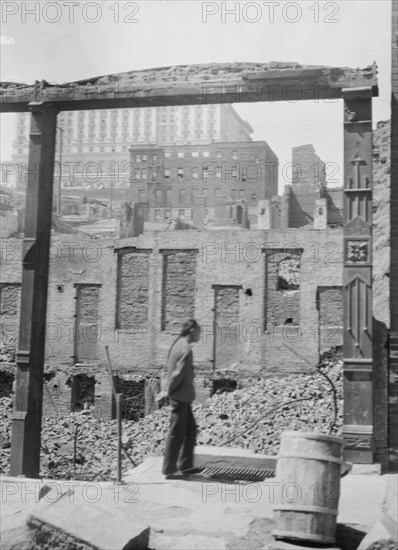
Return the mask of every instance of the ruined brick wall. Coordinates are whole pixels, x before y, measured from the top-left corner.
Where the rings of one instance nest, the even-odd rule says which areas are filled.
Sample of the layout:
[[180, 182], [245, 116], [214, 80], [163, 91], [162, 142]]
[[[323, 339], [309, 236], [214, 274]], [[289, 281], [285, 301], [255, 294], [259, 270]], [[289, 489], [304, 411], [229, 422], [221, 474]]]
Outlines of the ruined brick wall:
[[144, 210], [138, 203], [134, 204], [127, 202], [122, 202], [120, 206], [120, 238], [124, 238], [133, 237], [137, 236], [143, 232], [144, 228]]
[[8, 211], [6, 212], [1, 212], [0, 217], [0, 233], [3, 238], [7, 238], [18, 230], [18, 215], [16, 211]]
[[315, 200], [321, 197], [322, 187], [326, 180], [325, 163], [315, 153], [315, 148], [310, 144], [292, 148], [292, 192], [290, 197], [289, 212], [289, 227], [298, 228], [306, 225], [312, 223], [314, 216]]
[[72, 407], [72, 377], [66, 372], [52, 370], [48, 371], [47, 368], [44, 375], [43, 396], [43, 416], [57, 418], [64, 417], [68, 415]]
[[[21, 288], [20, 282], [5, 282], [0, 284], [0, 314], [1, 318], [0, 337], [0, 343], [2, 348], [1, 361], [8, 362], [10, 350], [15, 350], [18, 336], [19, 310], [20, 306]], [[6, 273], [2, 276], [7, 280], [19, 281], [18, 273]], [[5, 271], [4, 266], [2, 267]]]
[[292, 195], [292, 189], [290, 185], [285, 185], [284, 192], [281, 198], [280, 203], [280, 223], [274, 229], [286, 229], [289, 227], [290, 209], [290, 202]]
[[[213, 333], [215, 298], [214, 285], [239, 288], [234, 297], [234, 318], [238, 318], [237, 334], [238, 344], [232, 360], [238, 364], [238, 375], [284, 371], [305, 370], [316, 363], [319, 347], [318, 332], [315, 328], [318, 321], [317, 290], [319, 286], [342, 286], [341, 229], [309, 230], [219, 230], [200, 232], [185, 231], [169, 232], [147, 232], [137, 237], [116, 242], [112, 239], [79, 241], [71, 234], [52, 241], [47, 324], [46, 365], [67, 372], [74, 363], [76, 331], [76, 285], [97, 285], [98, 307], [97, 320], [84, 336], [95, 341], [96, 359], [88, 362], [95, 369], [103, 369], [107, 360], [104, 346], [108, 346], [113, 368], [156, 377], [165, 364], [168, 350], [182, 321], [193, 315], [202, 325], [202, 338], [193, 351], [199, 378], [210, 376], [213, 368]], [[279, 317], [270, 323], [269, 313], [273, 298], [267, 295], [267, 255], [276, 249], [291, 256], [294, 251], [301, 250], [299, 289], [279, 291]], [[2, 242], [3, 261], [2, 281], [19, 283], [21, 274], [21, 242], [10, 240]], [[127, 305], [130, 291], [142, 297], [141, 307], [129, 313], [128, 308], [137, 306], [134, 299]], [[118, 254], [125, 260], [125, 287], [120, 287], [120, 263], [118, 268]], [[291, 314], [290, 298], [282, 299], [284, 292], [295, 294], [296, 315]], [[299, 328], [282, 324], [289, 316], [299, 323]], [[132, 324], [117, 325], [118, 311], [122, 311], [125, 321]], [[167, 323], [161, 326], [162, 313], [166, 312]], [[329, 347], [342, 342], [331, 340]]]
[[294, 228], [299, 228], [312, 223], [314, 218], [314, 213], [315, 203], [318, 198], [320, 198], [320, 189], [310, 184], [296, 184], [298, 185], [293, 185], [289, 203], [289, 227]]
[[292, 177], [293, 185], [299, 184], [300, 185], [306, 184], [314, 186], [317, 186], [326, 182], [326, 167], [325, 163], [315, 152], [313, 145], [308, 144], [292, 148], [292, 155], [293, 170]]
[[21, 290], [20, 283], [0, 283], [0, 315], [9, 318], [14, 318], [18, 316], [20, 304], [20, 300]]
[[271, 201], [270, 208], [270, 227], [274, 229], [279, 229], [284, 226], [282, 226], [282, 197], [273, 197]]
[[343, 224], [344, 218], [344, 210], [343, 199], [344, 197], [342, 188], [325, 188], [324, 191], [325, 198], [327, 199], [327, 204], [328, 212], [327, 223], [330, 225], [335, 225], [339, 226]]
[[336, 326], [342, 326], [343, 322], [343, 291], [342, 287], [334, 287], [320, 286], [318, 289], [318, 304], [320, 315], [320, 319], [319, 320], [321, 325]]

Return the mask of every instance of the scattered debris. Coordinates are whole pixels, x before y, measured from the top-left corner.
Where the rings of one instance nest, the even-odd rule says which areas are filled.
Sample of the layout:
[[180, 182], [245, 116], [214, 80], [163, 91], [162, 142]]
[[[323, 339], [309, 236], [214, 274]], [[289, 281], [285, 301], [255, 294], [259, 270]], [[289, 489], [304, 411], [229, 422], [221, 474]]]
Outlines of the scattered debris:
[[[223, 445], [250, 449], [255, 452], [273, 455], [278, 453], [280, 434], [287, 430], [308, 430], [336, 434], [342, 424], [342, 358], [341, 349], [337, 348], [323, 354], [320, 367], [335, 387], [338, 411], [336, 423], [334, 412], [334, 397], [329, 382], [316, 370], [311, 374], [274, 375], [263, 379], [247, 379], [243, 388], [230, 392], [216, 393], [203, 404], [193, 406], [198, 426], [198, 445]], [[116, 469], [116, 421], [103, 421], [94, 406], [78, 412], [74, 412], [57, 419], [53, 417], [43, 419], [42, 440], [41, 475], [54, 479], [113, 480]], [[123, 420], [123, 436], [126, 442], [130, 440], [129, 453], [136, 464], [140, 464], [149, 455], [162, 455], [169, 426], [169, 408], [167, 406], [136, 421]], [[11, 397], [0, 398], [1, 425], [0, 430], [0, 472], [8, 473], [9, 466], [13, 405]], [[131, 463], [127, 457], [123, 457], [123, 468], [131, 468]]]

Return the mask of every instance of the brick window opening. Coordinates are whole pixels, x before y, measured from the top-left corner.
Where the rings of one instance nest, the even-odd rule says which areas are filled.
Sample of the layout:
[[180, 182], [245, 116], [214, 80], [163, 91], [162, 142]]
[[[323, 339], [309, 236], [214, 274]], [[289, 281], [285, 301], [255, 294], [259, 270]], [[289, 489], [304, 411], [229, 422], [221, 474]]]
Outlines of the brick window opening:
[[[149, 278], [149, 251], [145, 251], [135, 252], [128, 249], [119, 251], [118, 264], [117, 308], [117, 312], [116, 327], [122, 330], [131, 330], [138, 326], [144, 326], [148, 320], [148, 300]], [[155, 219], [158, 212], [161, 219], [162, 210], [155, 210]]]
[[191, 318], [195, 316], [195, 299], [197, 250], [179, 250], [177, 251], [163, 251], [164, 256], [163, 261], [162, 302], [162, 307], [161, 330], [174, 331], [179, 330], [186, 319]]
[[71, 407], [72, 411], [77, 411], [82, 410], [90, 406], [94, 406], [95, 398], [95, 377], [88, 375], [82, 373], [74, 376], [72, 382], [72, 390]]
[[8, 372], [8, 371], [3, 370], [1, 371], [0, 372], [0, 398], [7, 397], [11, 396], [13, 393], [13, 389], [14, 375], [12, 372]]
[[300, 285], [300, 258], [289, 257], [280, 261], [278, 265], [278, 290], [298, 290]]
[[144, 395], [145, 382], [145, 378], [131, 379], [120, 376], [117, 381], [118, 392], [123, 395], [122, 412], [122, 418], [125, 420], [137, 421], [144, 416], [145, 404], [145, 393]]
[[233, 379], [225, 378], [222, 378], [218, 379], [214, 379], [212, 382], [212, 387], [210, 395], [210, 397], [214, 395], [215, 394], [219, 394], [227, 392], [232, 392], [236, 390], [237, 388], [237, 381]]
[[21, 287], [20, 283], [0, 283], [0, 314], [3, 316], [11, 317], [18, 315], [19, 311]]

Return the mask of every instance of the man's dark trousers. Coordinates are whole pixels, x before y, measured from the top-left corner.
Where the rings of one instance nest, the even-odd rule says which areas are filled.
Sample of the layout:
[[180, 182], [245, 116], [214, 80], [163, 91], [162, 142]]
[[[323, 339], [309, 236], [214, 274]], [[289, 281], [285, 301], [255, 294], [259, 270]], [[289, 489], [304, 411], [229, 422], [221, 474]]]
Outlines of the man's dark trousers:
[[[193, 453], [196, 442], [197, 428], [190, 403], [180, 402], [170, 398], [169, 400], [171, 407], [170, 429], [166, 444], [163, 466], [163, 474], [167, 475], [172, 474], [178, 470], [183, 471], [193, 467]], [[177, 461], [179, 463], [177, 469]]]

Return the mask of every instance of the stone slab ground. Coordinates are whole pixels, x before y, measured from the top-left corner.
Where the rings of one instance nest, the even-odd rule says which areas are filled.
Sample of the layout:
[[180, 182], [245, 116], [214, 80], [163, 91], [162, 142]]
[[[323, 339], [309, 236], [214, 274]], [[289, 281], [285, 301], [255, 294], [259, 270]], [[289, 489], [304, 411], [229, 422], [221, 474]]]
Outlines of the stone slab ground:
[[[123, 484], [32, 480], [2, 476], [1, 481], [2, 550], [35, 550], [56, 548], [62, 550], [131, 550], [145, 548], [160, 550], [173, 549], [196, 550], [275, 550], [301, 549], [305, 547], [274, 540], [270, 532], [274, 529], [272, 506], [277, 487], [273, 478], [257, 483], [236, 483], [217, 481], [194, 476], [188, 480], [166, 480], [161, 473], [161, 457], [150, 457], [138, 467], [124, 474]], [[341, 479], [341, 484], [336, 549], [353, 550], [361, 543], [361, 549], [366, 549], [364, 535], [369, 536], [386, 515], [391, 519], [396, 513], [396, 475], [349, 475]], [[222, 459], [229, 461], [234, 459], [232, 450], [230, 456]]]

